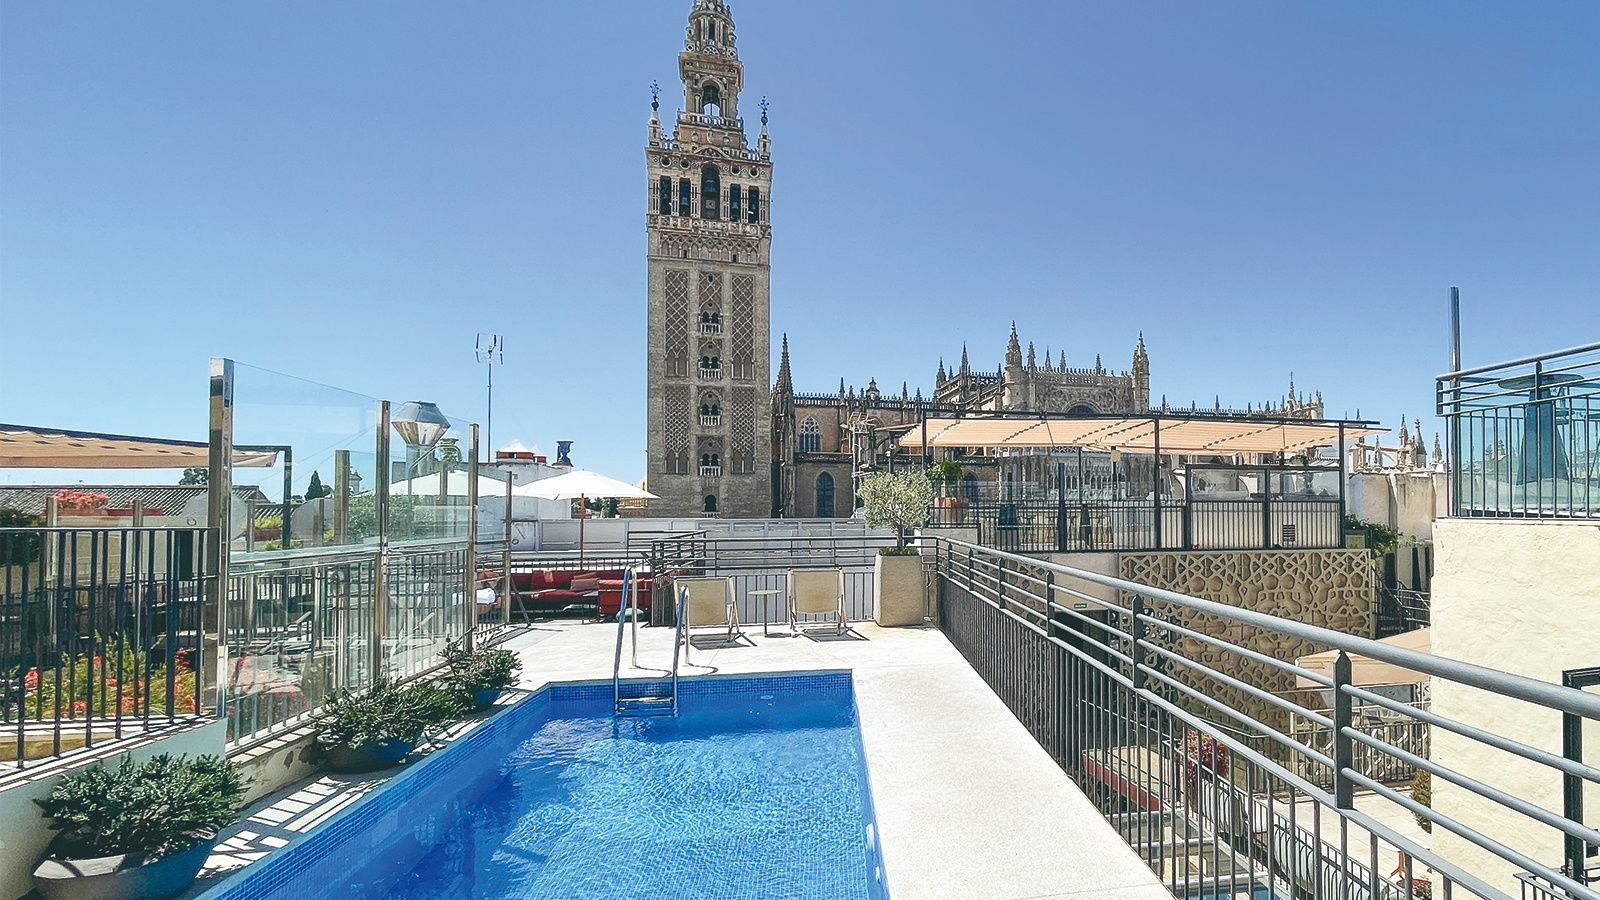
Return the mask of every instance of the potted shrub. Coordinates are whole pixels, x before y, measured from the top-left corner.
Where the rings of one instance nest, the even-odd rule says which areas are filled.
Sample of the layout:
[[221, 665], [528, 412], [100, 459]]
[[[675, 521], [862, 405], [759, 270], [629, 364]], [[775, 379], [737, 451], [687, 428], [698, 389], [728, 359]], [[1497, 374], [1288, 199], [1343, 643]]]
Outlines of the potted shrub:
[[932, 482], [920, 472], [909, 471], [898, 473], [878, 473], [863, 478], [857, 492], [863, 503], [866, 520], [870, 526], [893, 528], [897, 546], [880, 550], [875, 567], [875, 619], [880, 626], [919, 625], [923, 622], [925, 603], [922, 564], [918, 550], [907, 546], [911, 530], [925, 524], [933, 491]]
[[456, 690], [473, 708], [482, 709], [493, 705], [504, 689], [515, 683], [522, 664], [514, 652], [496, 649], [470, 649], [459, 643], [441, 653], [450, 672], [449, 679]]
[[63, 776], [48, 798], [35, 800], [58, 833], [33, 875], [38, 893], [45, 898], [161, 898], [180, 893], [193, 882], [216, 842], [219, 830], [235, 821], [246, 784], [238, 768], [221, 756], [175, 757], [164, 753], [139, 764], [126, 755], [115, 769], [97, 765]]
[[317, 743], [329, 768], [339, 772], [356, 773], [373, 771], [398, 765], [416, 748], [426, 728], [454, 717], [461, 710], [459, 700], [452, 692], [437, 684], [421, 683], [402, 687], [386, 679], [380, 679], [362, 693], [340, 692], [333, 695], [325, 721], [317, 736]]

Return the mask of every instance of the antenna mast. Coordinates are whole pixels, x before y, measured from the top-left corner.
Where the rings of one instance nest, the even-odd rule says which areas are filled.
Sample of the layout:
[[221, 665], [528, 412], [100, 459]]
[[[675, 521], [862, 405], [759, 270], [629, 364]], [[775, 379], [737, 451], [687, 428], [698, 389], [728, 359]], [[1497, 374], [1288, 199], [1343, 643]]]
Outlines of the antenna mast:
[[489, 333], [477, 333], [475, 348], [477, 361], [486, 365], [487, 371], [487, 406], [485, 428], [486, 435], [485, 442], [489, 451], [491, 462], [495, 457], [492, 430], [493, 370], [495, 365], [503, 363], [504, 339], [502, 335]]

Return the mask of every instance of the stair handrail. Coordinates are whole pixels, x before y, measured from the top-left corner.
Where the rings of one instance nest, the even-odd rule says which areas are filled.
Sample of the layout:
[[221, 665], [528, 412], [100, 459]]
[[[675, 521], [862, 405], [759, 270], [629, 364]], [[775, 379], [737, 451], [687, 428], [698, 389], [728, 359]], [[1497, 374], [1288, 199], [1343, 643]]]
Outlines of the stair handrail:
[[[614, 705], [620, 702], [620, 666], [622, 654], [624, 631], [629, 617], [627, 603], [632, 593], [631, 589], [633, 572], [633, 567], [626, 567], [623, 572], [622, 597], [624, 602], [619, 604], [619, 617], [614, 656], [613, 679], [613, 687]], [[635, 663], [636, 661], [636, 633], [635, 635]]]
[[675, 618], [673, 659], [671, 672], [672, 686], [672, 707], [675, 715], [678, 710], [679, 656], [685, 633], [686, 609], [688, 598], [688, 586], [679, 586], [679, 598]]

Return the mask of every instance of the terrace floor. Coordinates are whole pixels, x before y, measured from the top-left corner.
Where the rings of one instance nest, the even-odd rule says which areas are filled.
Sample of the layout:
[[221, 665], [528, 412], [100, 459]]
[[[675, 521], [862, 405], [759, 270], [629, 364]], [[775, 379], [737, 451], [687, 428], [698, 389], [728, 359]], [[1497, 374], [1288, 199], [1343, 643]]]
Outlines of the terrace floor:
[[[863, 622], [845, 636], [792, 637], [776, 626], [766, 638], [756, 625], [747, 644], [692, 650], [693, 663], [679, 669], [683, 676], [849, 669], [853, 676], [876, 813], [891, 895], [897, 898], [960, 898], [964, 900], [1046, 900], [1069, 897], [1155, 900], [1172, 896], [941, 634], [933, 628], [882, 629]], [[252, 804], [214, 852], [200, 883], [184, 896], [197, 896], [230, 872], [286, 845], [373, 789], [396, 770], [370, 775], [321, 775]], [[519, 652], [524, 664], [521, 686], [532, 690], [551, 682], [610, 678], [617, 631], [605, 625], [560, 621], [534, 624], [501, 645]], [[640, 627], [638, 645], [641, 669], [624, 668], [624, 677], [660, 677], [671, 663], [672, 630]], [[473, 719], [443, 737], [447, 743], [478, 724]]]
[[[859, 623], [851, 634], [790, 638], [785, 627], [764, 638], [758, 625], [749, 643], [692, 651], [693, 664], [679, 669], [682, 676], [823, 670], [852, 670], [889, 887], [892, 897], [1008, 900], [1078, 897], [1163, 898], [1172, 896], [937, 629], [928, 628], [883, 629]], [[532, 689], [548, 682], [611, 677], [616, 628], [563, 622], [539, 625], [506, 643], [524, 660], [523, 685]], [[659, 677], [671, 664], [672, 631], [665, 628], [639, 628], [639, 663], [652, 669], [628, 669], [629, 651], [624, 651], [624, 677]], [[704, 631], [707, 640], [719, 640], [715, 631]]]

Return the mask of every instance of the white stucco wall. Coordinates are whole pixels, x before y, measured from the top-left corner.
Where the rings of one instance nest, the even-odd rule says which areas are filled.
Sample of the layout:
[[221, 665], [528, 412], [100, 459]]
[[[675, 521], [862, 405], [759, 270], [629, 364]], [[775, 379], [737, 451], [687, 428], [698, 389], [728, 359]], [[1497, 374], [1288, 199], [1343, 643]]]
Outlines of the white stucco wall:
[[[0, 787], [0, 898], [19, 898], [33, 889], [32, 872], [50, 839], [54, 836], [33, 800], [48, 796], [62, 775], [92, 764], [87, 758], [80, 764], [41, 767], [38, 777], [21, 777]], [[217, 720], [146, 743], [120, 754], [96, 758], [108, 765], [115, 765], [124, 754], [140, 761], [161, 753], [183, 755], [222, 754], [225, 738], [225, 722]]]
[[[1432, 588], [1432, 650], [1436, 654], [1558, 684], [1563, 670], [1600, 665], [1600, 531], [1600, 524], [1524, 520], [1442, 519], [1435, 523], [1436, 565]], [[1544, 709], [1435, 679], [1432, 702], [1437, 713], [1557, 754], [1561, 752], [1561, 716]], [[1436, 728], [1433, 732], [1432, 759], [1559, 814], [1561, 778], [1551, 770]], [[1560, 834], [1434, 777], [1433, 807], [1544, 863], [1556, 866], [1561, 858]], [[1513, 866], [1436, 826], [1433, 846], [1447, 857], [1510, 893], [1518, 894]], [[1600, 726], [1585, 730], [1588, 763], [1600, 762]], [[1585, 803], [1589, 826], [1600, 825], [1600, 790], [1589, 791]]]
[[1434, 519], [1446, 514], [1447, 486], [1448, 477], [1445, 473], [1428, 471], [1406, 471], [1402, 472], [1362, 472], [1350, 474], [1347, 481], [1346, 502], [1349, 513], [1365, 521], [1385, 525], [1419, 542], [1432, 539]]

